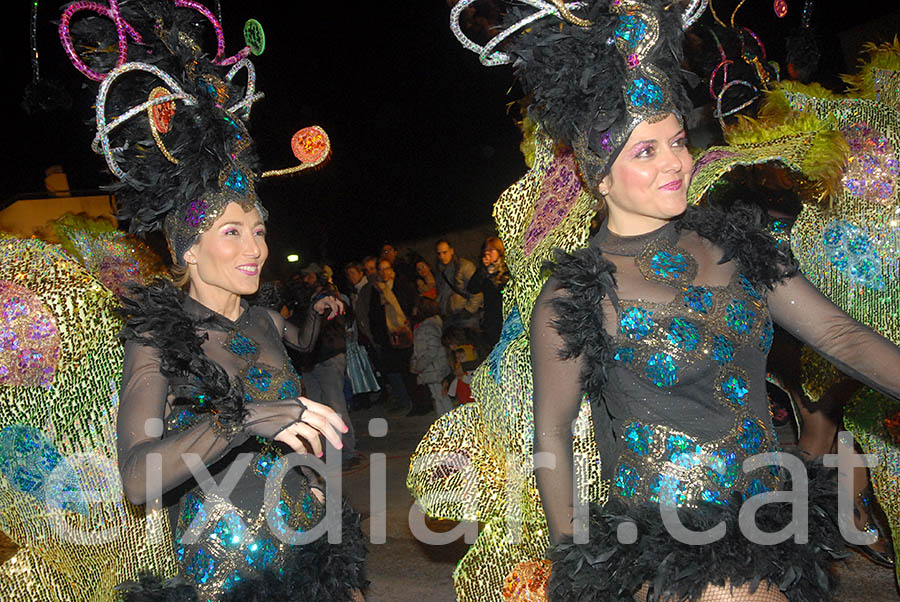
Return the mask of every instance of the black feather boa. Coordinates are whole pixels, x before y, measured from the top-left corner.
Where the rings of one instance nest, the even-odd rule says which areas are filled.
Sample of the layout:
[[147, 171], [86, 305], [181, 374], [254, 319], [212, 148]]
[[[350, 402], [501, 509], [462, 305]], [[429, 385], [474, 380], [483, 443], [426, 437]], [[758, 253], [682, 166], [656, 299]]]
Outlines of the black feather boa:
[[603, 326], [603, 301], [616, 286], [614, 277], [615, 265], [595, 249], [585, 248], [569, 254], [557, 249], [555, 255], [556, 263], [544, 263], [544, 269], [549, 270], [558, 286], [566, 289], [569, 294], [554, 298], [552, 302], [553, 309], [558, 316], [553, 325], [563, 339], [562, 358], [566, 359], [581, 356], [585, 359], [580, 377], [584, 390], [592, 400], [599, 400], [608, 376], [607, 369], [612, 363], [610, 338]]
[[755, 285], [772, 289], [774, 285], [798, 272], [797, 264], [789, 250], [779, 245], [767, 228], [767, 214], [758, 206], [738, 202], [726, 211], [712, 206], [690, 207], [676, 225], [679, 230], [691, 230], [722, 248], [724, 252], [721, 264], [735, 259], [740, 265], [742, 273]]
[[[325, 535], [313, 542], [292, 547], [280, 569], [269, 569], [245, 578], [219, 598], [220, 602], [353, 602], [355, 590], [363, 591], [368, 584], [365, 573], [366, 546], [360, 516], [345, 500], [342, 507], [342, 538], [340, 544], [329, 544]], [[118, 588], [123, 594], [123, 602], [198, 602], [196, 591], [180, 577], [164, 581], [153, 575], [143, 575], [137, 583], [124, 584]]]
[[122, 305], [118, 313], [126, 322], [120, 334], [121, 339], [153, 347], [159, 351], [162, 374], [169, 378], [188, 378], [194, 395], [191, 400], [180, 400], [191, 404], [196, 411], [215, 413], [218, 424], [226, 428], [237, 428], [242, 425], [245, 411], [243, 386], [239, 379], [231, 379], [223, 368], [208, 358], [203, 352], [201, 346], [207, 338], [198, 331], [206, 321], [192, 317], [183, 308], [184, 293], [167, 280], [160, 278], [147, 286], [134, 285], [121, 299]]
[[[757, 587], [771, 585], [780, 589], [791, 602], [822, 602], [830, 598], [836, 584], [828, 565], [843, 556], [844, 543], [838, 531], [834, 472], [817, 465], [809, 465], [809, 543], [794, 543], [793, 537], [776, 545], [757, 545], [744, 538], [737, 525], [742, 500], [737, 493], [728, 507], [707, 503], [696, 509], [681, 508], [678, 512], [683, 526], [695, 531], [705, 531], [723, 521], [727, 527], [726, 535], [718, 541], [707, 545], [690, 545], [679, 542], [666, 531], [656, 505], [630, 506], [612, 497], [604, 507], [591, 507], [589, 542], [585, 544], [564, 543], [551, 548], [549, 555], [553, 565], [548, 587], [548, 599], [552, 602], [598, 600], [632, 602], [634, 593], [646, 583], [651, 585], [650, 601], [679, 602], [696, 599], [708, 584]], [[756, 524], [763, 532], [778, 532], [792, 521], [792, 507], [785, 502], [762, 505], [756, 514]], [[628, 521], [637, 525], [638, 537], [636, 543], [628, 545], [618, 542], [617, 526]]]

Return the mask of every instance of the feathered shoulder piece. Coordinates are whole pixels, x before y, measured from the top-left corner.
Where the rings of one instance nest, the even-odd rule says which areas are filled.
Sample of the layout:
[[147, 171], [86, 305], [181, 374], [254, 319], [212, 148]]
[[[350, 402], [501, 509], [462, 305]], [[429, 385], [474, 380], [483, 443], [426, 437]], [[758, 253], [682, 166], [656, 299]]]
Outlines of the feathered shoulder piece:
[[556, 316], [553, 325], [565, 343], [560, 355], [565, 358], [583, 356], [585, 361], [580, 378], [584, 389], [591, 399], [598, 400], [607, 379], [607, 367], [612, 361], [609, 342], [603, 322], [603, 300], [617, 287], [614, 277], [615, 265], [604, 257], [599, 249], [588, 247], [570, 254], [560, 250], [556, 251], [555, 261], [546, 263], [544, 267], [552, 276], [551, 282], [568, 293], [552, 299], [552, 306]]
[[199, 332], [206, 320], [193, 317], [185, 309], [183, 304], [184, 294], [168, 280], [159, 278], [148, 286], [134, 285], [128, 295], [124, 295], [119, 313], [125, 323], [120, 335], [122, 339], [153, 347], [159, 352], [161, 364], [160, 369], [163, 375], [169, 378], [187, 378], [192, 388], [193, 398], [189, 401], [196, 411], [214, 413], [220, 426], [228, 428], [240, 426], [244, 416], [244, 391], [239, 379], [231, 379], [222, 367], [203, 354], [202, 345], [207, 338]]
[[737, 202], [728, 211], [711, 206], [689, 207], [684, 217], [679, 220], [677, 228], [691, 230], [722, 248], [724, 252], [722, 264], [733, 259], [741, 265], [742, 272], [754, 285], [772, 287], [797, 272], [797, 264], [789, 250], [779, 243], [767, 228], [768, 222], [766, 215], [760, 207]]

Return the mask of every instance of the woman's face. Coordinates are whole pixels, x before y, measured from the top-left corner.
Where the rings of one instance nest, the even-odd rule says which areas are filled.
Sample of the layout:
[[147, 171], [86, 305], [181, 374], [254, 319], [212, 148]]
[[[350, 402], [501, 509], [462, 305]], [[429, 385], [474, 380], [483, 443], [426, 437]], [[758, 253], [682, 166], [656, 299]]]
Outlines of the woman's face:
[[423, 278], [430, 274], [430, 268], [427, 263], [423, 262], [424, 261], [420, 261], [416, 263], [416, 270], [417, 274]]
[[483, 253], [482, 260], [484, 265], [490, 265], [495, 263], [499, 260], [500, 254], [496, 249], [486, 248]]
[[256, 209], [245, 211], [238, 203], [229, 203], [223, 213], [184, 255], [189, 271], [191, 289], [214, 294], [223, 292], [239, 295], [248, 295], [256, 292], [259, 286], [260, 273], [269, 251], [265, 239], [266, 230], [261, 217]]
[[686, 145], [687, 141], [683, 127], [675, 116], [671, 114], [655, 124], [645, 120], [634, 129], [609, 172], [598, 185], [598, 192], [604, 197], [609, 210], [610, 229], [617, 234], [626, 235], [640, 234], [654, 230], [669, 220], [682, 214], [686, 209], [686, 194], [691, 175], [692, 159]]

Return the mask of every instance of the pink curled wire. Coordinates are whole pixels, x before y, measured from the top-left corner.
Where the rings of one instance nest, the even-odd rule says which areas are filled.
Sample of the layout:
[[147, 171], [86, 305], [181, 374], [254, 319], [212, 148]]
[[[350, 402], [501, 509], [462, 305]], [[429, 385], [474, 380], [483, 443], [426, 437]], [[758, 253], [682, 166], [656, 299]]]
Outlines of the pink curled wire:
[[77, 2], [69, 6], [63, 11], [58, 29], [60, 39], [66, 53], [70, 60], [77, 69], [90, 79], [101, 82], [106, 76], [88, 67], [75, 50], [70, 31], [70, 23], [73, 15], [82, 11], [90, 11], [111, 19], [115, 25], [117, 34], [118, 54], [116, 65], [118, 67], [125, 63], [127, 59], [128, 45], [127, 36], [137, 43], [142, 43], [142, 38], [134, 28], [123, 19], [120, 13], [117, 0], [109, 0], [109, 7], [95, 2]]
[[174, 0], [175, 6], [182, 8], [190, 8], [202, 14], [212, 25], [215, 31], [217, 42], [217, 51], [215, 57], [212, 62], [217, 65], [226, 66], [232, 65], [242, 59], [246, 58], [250, 53], [250, 47], [245, 47], [233, 56], [222, 59], [225, 49], [225, 44], [223, 28], [218, 20], [212, 12], [200, 3], [194, 0]]

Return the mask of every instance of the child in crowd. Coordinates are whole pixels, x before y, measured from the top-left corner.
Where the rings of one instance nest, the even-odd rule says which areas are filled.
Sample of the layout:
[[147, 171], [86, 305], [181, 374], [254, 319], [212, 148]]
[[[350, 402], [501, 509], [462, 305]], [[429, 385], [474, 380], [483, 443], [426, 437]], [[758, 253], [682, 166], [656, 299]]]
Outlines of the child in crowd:
[[410, 362], [410, 371], [417, 376], [417, 382], [427, 386], [431, 394], [437, 414], [441, 415], [450, 411], [453, 407], [451, 401], [442, 387], [443, 378], [450, 372], [445, 349], [442, 343], [442, 323], [437, 302], [431, 298], [420, 296], [417, 300], [412, 316], [414, 321], [413, 350]]

